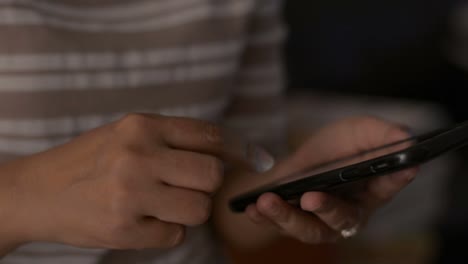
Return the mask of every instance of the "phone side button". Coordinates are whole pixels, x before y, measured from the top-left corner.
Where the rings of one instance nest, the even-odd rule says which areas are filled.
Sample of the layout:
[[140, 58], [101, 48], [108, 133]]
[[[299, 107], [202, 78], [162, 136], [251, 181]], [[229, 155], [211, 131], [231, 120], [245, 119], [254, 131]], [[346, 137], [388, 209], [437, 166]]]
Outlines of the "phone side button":
[[388, 159], [373, 163], [370, 167], [372, 171], [373, 172], [375, 173], [384, 172], [393, 168], [397, 165], [398, 165], [400, 159], [398, 158], [390, 158]]
[[355, 168], [351, 169], [346, 169], [341, 171], [339, 175], [341, 181], [345, 182], [351, 180], [352, 180], [357, 176], [359, 175], [358, 170]]

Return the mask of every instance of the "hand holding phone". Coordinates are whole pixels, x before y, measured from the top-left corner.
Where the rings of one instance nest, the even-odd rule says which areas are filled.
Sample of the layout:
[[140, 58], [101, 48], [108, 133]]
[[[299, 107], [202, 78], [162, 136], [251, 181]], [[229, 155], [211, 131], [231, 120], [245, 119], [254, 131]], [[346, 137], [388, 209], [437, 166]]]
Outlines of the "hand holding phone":
[[276, 194], [286, 201], [293, 201], [299, 199], [304, 193], [313, 191], [320, 192], [352, 192], [353, 183], [360, 182], [367, 179], [392, 173], [422, 164], [447, 152], [461, 148], [468, 144], [468, 121], [451, 127], [430, 132], [425, 134], [404, 139], [367, 150], [350, 156], [327, 162], [281, 179], [233, 198], [230, 202], [231, 209], [236, 212], [243, 212], [248, 205], [255, 203], [262, 194], [271, 192]]
[[[245, 217], [256, 224], [251, 228], [265, 230], [275, 230], [284, 235], [292, 237], [306, 243], [320, 243], [336, 241], [341, 236], [347, 237], [351, 236], [366, 225], [367, 220], [374, 211], [384, 205], [415, 178], [417, 170], [412, 168], [380, 177], [370, 177], [363, 181], [355, 181], [364, 188], [353, 185], [351, 189], [353, 196], [337, 195], [334, 190], [324, 192], [303, 190], [297, 193], [292, 192], [286, 193], [289, 197], [280, 192], [274, 193], [276, 187], [287, 185], [303, 179], [297, 177], [308, 176], [311, 168], [316, 169], [320, 165], [331, 165], [330, 161], [352, 156], [363, 151], [372, 149], [409, 138], [409, 134], [407, 129], [399, 124], [372, 117], [351, 117], [334, 122], [317, 130], [301, 144], [297, 150], [287, 157], [277, 162], [273, 169], [263, 174], [252, 175], [251, 183], [257, 182], [251, 189], [243, 185], [235, 192], [231, 191], [231, 208], [236, 212], [246, 212], [242, 215], [227, 215], [240, 219]], [[411, 142], [399, 146], [404, 148], [409, 146]], [[296, 201], [298, 206], [289, 204]], [[333, 167], [327, 167], [326, 170], [333, 170]], [[268, 185], [258, 188], [263, 183]], [[317, 174], [327, 172], [322, 170]], [[230, 208], [226, 206], [225, 210]]]

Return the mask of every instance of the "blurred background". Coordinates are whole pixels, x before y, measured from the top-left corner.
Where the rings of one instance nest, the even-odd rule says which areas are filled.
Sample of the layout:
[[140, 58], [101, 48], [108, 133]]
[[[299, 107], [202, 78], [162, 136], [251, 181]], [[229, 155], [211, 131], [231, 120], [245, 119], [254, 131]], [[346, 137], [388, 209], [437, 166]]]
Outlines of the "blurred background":
[[[360, 0], [285, 0], [284, 15], [289, 34], [284, 49], [284, 57], [288, 78], [291, 149], [295, 146], [311, 131], [322, 124], [344, 116], [358, 114], [371, 114], [406, 124], [416, 133], [451, 124], [468, 118], [468, 107], [464, 95], [468, 87], [468, 0], [394, 0], [382, 1]], [[286, 239], [268, 248], [248, 253], [231, 251], [236, 263], [268, 263], [317, 263], [438, 263], [466, 263], [464, 246], [468, 237], [468, 151], [458, 151], [423, 166], [418, 178], [393, 201], [372, 219], [367, 229], [357, 237], [335, 245], [307, 246]]]

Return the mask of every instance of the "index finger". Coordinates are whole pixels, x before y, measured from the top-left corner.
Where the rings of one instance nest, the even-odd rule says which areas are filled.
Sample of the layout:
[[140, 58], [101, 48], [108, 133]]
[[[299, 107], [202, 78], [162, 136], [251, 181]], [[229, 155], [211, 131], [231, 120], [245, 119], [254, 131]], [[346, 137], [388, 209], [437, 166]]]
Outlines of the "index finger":
[[263, 148], [250, 142], [239, 135], [237, 135], [218, 125], [210, 122], [180, 117], [172, 117], [163, 119], [162, 132], [162, 137], [164, 142], [172, 148], [197, 152], [213, 155], [233, 165], [251, 168], [257, 171], [263, 171], [272, 167], [274, 162], [273, 157]]

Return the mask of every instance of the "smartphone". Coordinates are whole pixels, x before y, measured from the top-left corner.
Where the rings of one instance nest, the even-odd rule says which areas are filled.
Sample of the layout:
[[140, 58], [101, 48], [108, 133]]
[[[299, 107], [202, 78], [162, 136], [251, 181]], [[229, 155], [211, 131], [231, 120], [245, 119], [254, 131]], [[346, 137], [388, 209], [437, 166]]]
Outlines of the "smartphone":
[[348, 193], [353, 191], [353, 187], [373, 177], [389, 174], [425, 163], [447, 152], [462, 148], [468, 144], [468, 121], [446, 128], [440, 129], [375, 148], [354, 155], [331, 161], [284, 178], [235, 197], [228, 203], [233, 212], [243, 212], [249, 204], [255, 203], [260, 196], [267, 192], [275, 193], [283, 199], [292, 203], [300, 198], [303, 193], [310, 191]]

